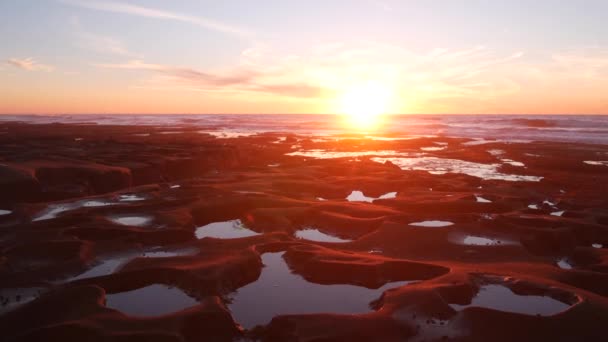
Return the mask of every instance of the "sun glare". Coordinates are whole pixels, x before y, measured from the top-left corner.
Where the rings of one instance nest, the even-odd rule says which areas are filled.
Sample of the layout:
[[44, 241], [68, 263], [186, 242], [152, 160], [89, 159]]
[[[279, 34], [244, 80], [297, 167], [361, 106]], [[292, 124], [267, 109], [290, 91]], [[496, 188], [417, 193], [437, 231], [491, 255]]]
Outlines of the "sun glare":
[[349, 125], [355, 128], [364, 130], [373, 129], [380, 125], [382, 115], [386, 113], [391, 95], [390, 89], [382, 84], [374, 82], [368, 82], [351, 87], [344, 92], [340, 99], [340, 112], [345, 116]]

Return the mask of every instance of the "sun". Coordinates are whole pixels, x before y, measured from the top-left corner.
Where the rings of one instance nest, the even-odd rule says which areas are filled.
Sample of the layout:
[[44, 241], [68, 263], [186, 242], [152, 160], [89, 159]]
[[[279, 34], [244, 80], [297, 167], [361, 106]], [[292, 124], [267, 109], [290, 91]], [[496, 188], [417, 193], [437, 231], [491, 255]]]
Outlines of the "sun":
[[381, 123], [381, 116], [387, 112], [391, 96], [390, 88], [378, 82], [367, 82], [350, 87], [344, 91], [339, 100], [339, 109], [341, 114], [345, 115], [349, 125], [355, 128], [363, 130], [375, 129]]

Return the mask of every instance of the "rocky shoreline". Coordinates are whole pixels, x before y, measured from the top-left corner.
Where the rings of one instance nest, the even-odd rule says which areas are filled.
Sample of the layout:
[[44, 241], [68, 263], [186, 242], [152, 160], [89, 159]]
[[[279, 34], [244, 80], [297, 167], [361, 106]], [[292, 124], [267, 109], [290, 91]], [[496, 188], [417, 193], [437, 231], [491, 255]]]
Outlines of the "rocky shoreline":
[[[201, 127], [172, 127], [5, 123], [0, 126], [0, 330], [5, 341], [72, 340], [211, 341], [256, 340], [279, 341], [356, 341], [451, 340], [472, 341], [603, 340], [608, 319], [608, 206], [608, 146], [551, 142], [497, 141], [449, 137], [381, 138], [358, 135], [322, 137], [275, 133], [228, 137], [201, 132]], [[280, 277], [275, 288], [252, 290], [252, 296], [272, 299], [273, 290], [306, 298], [308, 287], [352, 286], [362, 290], [377, 290], [390, 283], [401, 282], [393, 288], [375, 293], [368, 310], [351, 314], [337, 302], [335, 312], [309, 312], [311, 303], [296, 302], [267, 322], [248, 326], [235, 318], [240, 291], [274, 269], [262, 260], [272, 252], [306, 288], [281, 288]], [[148, 288], [145, 301], [183, 301], [192, 305], [149, 316], [130, 315], [111, 307], [121, 294]], [[519, 300], [550, 300], [544, 312], [523, 312], [500, 303], [477, 303], [485, 292], [497, 289]], [[198, 237], [196, 231], [217, 222], [233, 222], [214, 236]], [[298, 238], [298, 231], [316, 229], [317, 241]], [[224, 229], [248, 230], [252, 233], [223, 237]], [[263, 308], [250, 306], [252, 323]], [[179, 289], [180, 294], [161, 294], [172, 289]], [[332, 298], [320, 298], [324, 305]]]

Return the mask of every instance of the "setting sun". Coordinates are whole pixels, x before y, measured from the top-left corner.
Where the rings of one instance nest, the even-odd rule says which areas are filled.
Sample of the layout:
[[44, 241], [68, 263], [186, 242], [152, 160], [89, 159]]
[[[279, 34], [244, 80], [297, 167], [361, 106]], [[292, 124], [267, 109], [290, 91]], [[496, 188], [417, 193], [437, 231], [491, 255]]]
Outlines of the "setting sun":
[[180, 341], [436, 341], [608, 341], [608, 76], [608, 0], [465, 1], [393, 0], [333, 1], [0, 0], [0, 280], [0, 335], [4, 341], [164, 340], [171, 336]]
[[346, 90], [340, 98], [340, 112], [346, 116], [349, 124], [359, 129], [367, 129], [376, 127], [380, 122], [381, 115], [385, 114], [388, 109], [391, 96], [391, 92], [389, 88], [382, 84], [375, 82], [369, 82], [357, 85]]

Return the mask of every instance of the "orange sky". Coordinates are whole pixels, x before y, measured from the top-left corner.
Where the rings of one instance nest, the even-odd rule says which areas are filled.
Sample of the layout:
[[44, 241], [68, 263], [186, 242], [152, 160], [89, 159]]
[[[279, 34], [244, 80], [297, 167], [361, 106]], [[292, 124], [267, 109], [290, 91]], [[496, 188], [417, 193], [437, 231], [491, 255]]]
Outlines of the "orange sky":
[[[56, 0], [36, 4], [18, 2], [0, 4], [0, 18], [7, 29], [0, 32], [0, 114], [156, 113], [340, 113], [364, 106], [376, 106], [384, 113], [457, 113], [608, 114], [608, 30], [600, 13], [608, 7], [607, 2], [589, 2], [586, 7], [540, 1], [531, 5], [505, 4], [483, 4], [459, 6], [441, 1], [411, 2], [390, 1], [350, 4], [313, 1], [309, 4], [288, 4], [270, 1], [259, 6], [237, 1], [211, 7], [199, 2], [72, 0]], [[367, 84], [377, 84], [389, 94], [381, 100], [360, 91], [353, 96], [353, 89], [365, 89]], [[235, 12], [231, 5], [237, 4], [242, 11]]]

